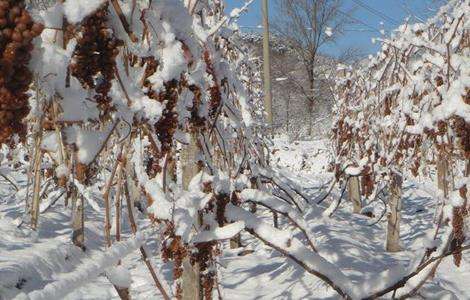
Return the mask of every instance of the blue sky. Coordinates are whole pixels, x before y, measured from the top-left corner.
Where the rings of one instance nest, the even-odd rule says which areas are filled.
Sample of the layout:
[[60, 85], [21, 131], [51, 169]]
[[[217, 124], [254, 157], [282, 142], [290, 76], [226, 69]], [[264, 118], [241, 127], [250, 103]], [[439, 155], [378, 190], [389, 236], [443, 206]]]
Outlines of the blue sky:
[[[387, 34], [398, 26], [392, 20], [402, 23], [404, 19], [412, 14], [424, 19], [428, 16], [432, 15], [438, 7], [432, 0], [344, 0], [344, 7], [343, 11], [347, 12], [353, 9], [352, 17], [356, 19], [357, 24], [350, 26], [350, 30], [343, 36], [338, 39], [335, 44], [326, 45], [322, 50], [323, 52], [335, 56], [349, 47], [353, 47], [360, 48], [364, 54], [372, 54], [378, 51], [379, 45], [371, 42], [372, 38], [381, 36], [379, 30], [384, 29]], [[261, 0], [255, 0], [248, 11], [240, 18], [239, 25], [248, 27], [242, 27], [243, 30], [257, 30], [253, 28], [261, 23]], [[233, 8], [242, 6], [245, 0], [226, 0], [226, 9], [229, 13]], [[274, 16], [276, 7], [273, 0], [268, 0], [270, 7], [270, 17]], [[375, 14], [358, 4], [363, 3], [377, 13]], [[415, 18], [412, 22], [417, 22]]]

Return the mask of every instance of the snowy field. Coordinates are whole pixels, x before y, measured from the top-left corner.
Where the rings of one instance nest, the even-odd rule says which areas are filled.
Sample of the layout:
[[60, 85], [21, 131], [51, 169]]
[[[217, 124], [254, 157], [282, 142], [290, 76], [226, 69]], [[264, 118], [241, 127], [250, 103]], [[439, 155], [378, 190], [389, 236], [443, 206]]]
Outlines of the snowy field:
[[[122, 267], [107, 268], [117, 262], [112, 253], [104, 256], [101, 251], [103, 247], [103, 216], [92, 208], [100, 203], [90, 203], [86, 206], [85, 237], [87, 249], [85, 253], [71, 246], [70, 209], [65, 207], [63, 202], [43, 203], [38, 232], [34, 232], [20, 222], [24, 208], [18, 200], [25, 197], [5, 181], [1, 179], [0, 222], [0, 299], [107, 299], [118, 299], [118, 295], [110, 282], [129, 284], [132, 299], [161, 299], [142, 260], [138, 248], [143, 240], [142, 236], [133, 237], [129, 228], [123, 228], [123, 242], [112, 248], [116, 254], [129, 253], [122, 262]], [[311, 199], [312, 205], [304, 208], [310, 234], [314, 237], [317, 250], [324, 257], [339, 267], [354, 282], [368, 282], [379, 285], [402, 271], [418, 257], [427, 241], [425, 232], [432, 232], [434, 208], [428, 191], [420, 188], [424, 184], [414, 180], [407, 180], [404, 191], [401, 236], [404, 251], [392, 254], [384, 251], [386, 218], [374, 224], [376, 219], [351, 213], [351, 206], [345, 199], [331, 218], [322, 214], [333, 200], [341, 196], [338, 188], [320, 205], [313, 204], [315, 200], [320, 198], [333, 175], [327, 171], [329, 153], [328, 146], [324, 141], [292, 142], [277, 138], [271, 160], [283, 176], [296, 181], [302, 188], [302, 192]], [[247, 233], [242, 233], [242, 248], [230, 249], [227, 242], [217, 265], [220, 283], [219, 290], [223, 299], [337, 299], [338, 295], [323, 283], [290, 260], [254, 239]], [[453, 265], [451, 256], [446, 258], [433, 279], [424, 285], [420, 293], [421, 299], [470, 299], [469, 279], [470, 275], [470, 255], [468, 251], [464, 256], [462, 265], [458, 269]], [[151, 257], [151, 262], [169, 291], [172, 283], [172, 265], [163, 263], [159, 254], [158, 230], [149, 225], [144, 216], [138, 212], [139, 227], [148, 237], [144, 245]], [[17, 173], [11, 178], [20, 186], [25, 184], [25, 178]], [[380, 202], [371, 208], [378, 216], [383, 208]], [[272, 222], [272, 216], [267, 210], [264, 216], [266, 222]], [[284, 228], [289, 226], [284, 218], [280, 217], [280, 226]], [[219, 296], [214, 289], [214, 299]], [[304, 238], [297, 231], [298, 239]]]

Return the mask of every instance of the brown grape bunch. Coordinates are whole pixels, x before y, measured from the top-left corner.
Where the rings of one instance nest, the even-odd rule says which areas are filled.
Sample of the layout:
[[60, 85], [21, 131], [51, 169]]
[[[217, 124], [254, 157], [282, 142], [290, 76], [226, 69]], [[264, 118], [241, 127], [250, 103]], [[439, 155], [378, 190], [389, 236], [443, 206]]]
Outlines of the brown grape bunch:
[[111, 81], [115, 78], [116, 63], [115, 59], [119, 52], [119, 47], [123, 45], [122, 41], [116, 38], [112, 31], [107, 24], [107, 5], [105, 5], [94, 14], [84, 19], [79, 29], [80, 36], [74, 52], [73, 59], [70, 68], [71, 74], [78, 79], [83, 87], [87, 89], [94, 89], [96, 93], [94, 98], [103, 116], [106, 116], [111, 109], [111, 99], [108, 95], [112, 85]]
[[27, 66], [31, 57], [31, 52], [33, 49], [32, 39], [40, 35], [44, 27], [42, 24], [34, 22], [25, 7], [24, 1], [14, 0], [0, 0], [0, 144], [6, 143], [10, 142], [13, 134], [18, 134], [20, 138], [24, 138], [26, 133], [26, 127], [22, 120], [29, 113], [28, 97], [27, 92], [32, 81], [32, 74]]

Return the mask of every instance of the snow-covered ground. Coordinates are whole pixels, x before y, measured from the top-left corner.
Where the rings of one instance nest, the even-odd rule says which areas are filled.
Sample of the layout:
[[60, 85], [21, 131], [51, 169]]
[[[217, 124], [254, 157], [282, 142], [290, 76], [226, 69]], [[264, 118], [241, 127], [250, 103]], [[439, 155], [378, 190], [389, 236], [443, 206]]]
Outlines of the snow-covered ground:
[[[32, 299], [118, 299], [117, 294], [110, 282], [126, 281], [130, 277], [121, 269], [101, 272], [103, 266], [110, 268], [117, 258], [129, 253], [122, 261], [122, 266], [130, 272], [132, 299], [157, 299], [161, 297], [153, 282], [137, 248], [145, 240], [141, 237], [133, 238], [129, 228], [123, 227], [123, 241], [112, 255], [102, 256], [103, 244], [103, 216], [88, 204], [86, 210], [86, 229], [85, 236], [87, 249], [85, 253], [71, 246], [70, 211], [60, 200], [40, 216], [39, 232], [31, 231], [26, 224], [19, 224], [24, 207], [18, 200], [23, 196], [16, 193], [11, 185], [1, 179], [0, 219], [0, 299], [27, 299], [27, 294]], [[433, 220], [434, 208], [429, 193], [419, 188], [422, 184], [414, 180], [407, 180], [404, 188], [401, 234], [404, 252], [388, 253], [384, 251], [385, 231], [386, 224], [385, 219], [375, 224], [374, 219], [361, 215], [351, 214], [352, 208], [345, 200], [331, 218], [321, 214], [340, 193], [338, 188], [320, 205], [313, 204], [305, 209], [305, 215], [311, 235], [315, 238], [315, 246], [321, 255], [338, 266], [354, 283], [375, 282], [388, 279], [379, 277], [388, 269], [397, 271], [401, 266], [406, 267], [418, 255], [427, 239], [425, 233], [433, 230]], [[259, 242], [247, 233], [242, 233], [242, 248], [234, 249], [225, 248], [218, 264], [220, 287], [223, 299], [337, 299], [338, 295], [321, 281], [275, 251]], [[332, 176], [326, 169], [330, 158], [326, 141], [295, 142], [276, 138], [272, 156], [272, 164], [278, 168], [281, 174], [296, 182], [312, 201], [321, 195]], [[454, 266], [451, 257], [447, 257], [440, 266], [433, 280], [424, 286], [419, 295], [426, 299], [470, 299], [470, 253], [465, 253], [460, 269]], [[153, 237], [158, 236], [158, 228], [152, 228], [143, 215], [139, 215], [139, 226], [149, 236], [144, 243], [157, 274], [168, 290], [172, 283], [172, 266], [160, 259], [158, 241]], [[44, 291], [54, 288], [61, 289], [64, 295], [54, 294], [46, 295]], [[272, 215], [267, 211], [262, 213], [266, 222], [272, 222]], [[280, 217], [280, 227], [288, 227], [286, 220]], [[378, 202], [374, 209], [379, 212], [384, 208]], [[20, 176], [14, 180], [24, 185], [24, 179]], [[295, 233], [302, 239], [299, 231]], [[123, 219], [127, 218], [124, 212]]]

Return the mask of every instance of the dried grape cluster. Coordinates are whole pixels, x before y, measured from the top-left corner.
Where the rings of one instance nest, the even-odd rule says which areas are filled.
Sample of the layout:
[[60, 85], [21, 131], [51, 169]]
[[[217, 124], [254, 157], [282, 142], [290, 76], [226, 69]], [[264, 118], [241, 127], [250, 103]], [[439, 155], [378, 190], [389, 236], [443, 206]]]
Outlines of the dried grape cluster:
[[90, 89], [94, 89], [96, 93], [94, 99], [97, 103], [102, 115], [106, 117], [112, 109], [111, 103], [111, 99], [108, 95], [112, 85], [111, 81], [115, 78], [116, 66], [116, 57], [119, 53], [119, 47], [123, 45], [122, 41], [116, 38], [113, 32], [107, 25], [107, 5], [105, 5], [95, 13], [83, 20], [79, 29], [80, 37], [77, 42], [70, 68], [71, 74], [79, 80], [83, 87]]
[[26, 128], [22, 121], [29, 111], [27, 91], [32, 81], [32, 74], [27, 67], [30, 59], [33, 48], [32, 39], [40, 35], [44, 27], [42, 24], [34, 22], [25, 7], [24, 1], [12, 0], [1, 0], [0, 3], [0, 109], [0, 144], [8, 142], [14, 133], [23, 138], [26, 132]]
[[462, 117], [457, 117], [454, 118], [455, 121], [454, 124], [456, 135], [459, 139], [459, 141], [460, 147], [463, 152], [463, 157], [464, 155], [465, 159], [470, 160], [470, 123], [465, 121]]
[[462, 252], [461, 248], [465, 240], [466, 234], [464, 228], [465, 227], [464, 222], [465, 217], [468, 215], [467, 204], [468, 199], [467, 198], [467, 185], [463, 185], [459, 190], [460, 195], [464, 201], [463, 205], [459, 207], [454, 207], [453, 210], [452, 226], [453, 228], [453, 238], [450, 245], [451, 249], [455, 251], [453, 255], [455, 265], [460, 266], [462, 258]]
[[210, 98], [209, 108], [211, 117], [215, 117], [215, 115], [216, 115], [222, 100], [221, 97], [220, 87], [219, 86], [214, 68], [209, 51], [206, 50], [204, 53], [204, 60], [206, 63], [206, 70], [208, 74], [212, 75], [214, 82], [213, 86], [211, 86], [209, 90]]
[[157, 134], [158, 139], [161, 143], [161, 157], [162, 157], [171, 150], [173, 141], [173, 136], [177, 128], [178, 121], [177, 117], [177, 113], [175, 112], [176, 106], [179, 96], [179, 82], [175, 80], [164, 83], [165, 89], [162, 93], [159, 93], [157, 98], [159, 102], [163, 103], [167, 100], [166, 105], [163, 111], [163, 115], [155, 125], [154, 128]]
[[176, 111], [176, 106], [181, 90], [182, 83], [177, 80], [171, 80], [167, 82], [164, 82], [164, 89], [159, 92], [154, 90], [150, 81], [149, 77], [158, 72], [159, 62], [152, 56], [140, 58], [134, 57], [130, 57], [130, 65], [135, 67], [136, 66], [145, 67], [144, 74], [141, 82], [142, 86], [147, 89], [146, 94], [149, 98], [164, 104], [164, 109], [162, 113], [162, 117], [154, 124], [150, 124], [162, 146], [160, 147], [152, 147], [152, 156], [148, 158], [146, 169], [149, 176], [154, 177], [163, 170], [161, 166], [163, 157], [171, 151], [173, 143], [173, 137], [178, 125], [178, 120]]
[[174, 225], [168, 224], [167, 228], [165, 231], [164, 235], [168, 237], [163, 243], [162, 248], [162, 257], [164, 262], [172, 261], [174, 262], [173, 271], [173, 280], [176, 281], [176, 298], [182, 300], [183, 292], [180, 280], [183, 274], [183, 261], [188, 255], [188, 250], [184, 245], [180, 236], [176, 236], [174, 232]]
[[215, 268], [213, 267], [214, 261], [214, 256], [219, 255], [220, 253], [220, 249], [218, 249], [218, 243], [215, 241], [210, 241], [196, 244], [196, 251], [192, 254], [191, 261], [193, 264], [199, 262], [200, 273], [201, 278], [200, 278], [204, 296], [204, 299], [211, 300], [212, 298], [212, 292], [214, 287], [216, 283], [216, 276], [217, 276]]

